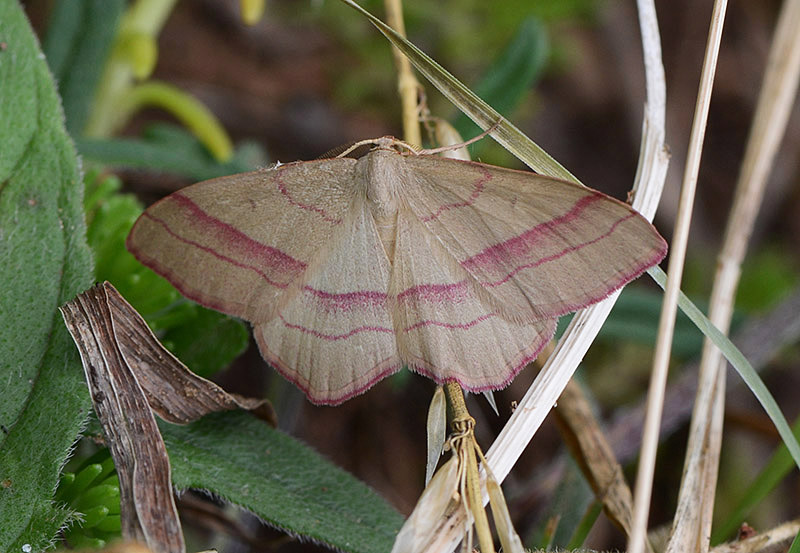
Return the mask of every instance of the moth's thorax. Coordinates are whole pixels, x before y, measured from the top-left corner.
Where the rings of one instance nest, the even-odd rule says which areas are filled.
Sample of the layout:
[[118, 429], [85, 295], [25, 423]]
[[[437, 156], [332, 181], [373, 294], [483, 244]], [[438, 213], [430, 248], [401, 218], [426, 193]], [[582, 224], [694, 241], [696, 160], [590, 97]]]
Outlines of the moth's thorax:
[[399, 206], [400, 196], [399, 192], [406, 177], [406, 168], [401, 155], [392, 150], [377, 149], [371, 152], [359, 160], [357, 171], [363, 172], [364, 182], [366, 182], [366, 196], [382, 243], [389, 259], [393, 259], [395, 241], [397, 214]]
[[359, 170], [363, 172], [363, 176], [366, 183], [366, 195], [373, 213], [377, 217], [385, 217], [397, 212], [398, 207], [399, 195], [398, 191], [406, 177], [402, 156], [395, 151], [378, 149], [371, 152], [359, 160]]

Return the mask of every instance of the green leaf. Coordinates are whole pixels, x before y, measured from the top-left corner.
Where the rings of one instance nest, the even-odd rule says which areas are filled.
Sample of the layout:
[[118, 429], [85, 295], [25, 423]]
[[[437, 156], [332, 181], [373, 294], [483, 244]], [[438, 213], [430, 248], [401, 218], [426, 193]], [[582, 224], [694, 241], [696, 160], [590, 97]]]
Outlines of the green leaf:
[[69, 510], [52, 502], [61, 467], [91, 407], [76, 349], [56, 308], [92, 284], [91, 256], [86, 243], [82, 207], [82, 188], [75, 151], [64, 129], [63, 117], [53, 80], [24, 14], [17, 1], [3, 0], [0, 4], [4, 49], [0, 50], [0, 232], [0, 354], [0, 379], [3, 396], [0, 405], [0, 516], [0, 551], [19, 551], [27, 543], [36, 551], [43, 550], [71, 515]]
[[[492, 64], [482, 79], [474, 88], [475, 93], [502, 114], [508, 116], [524, 98], [530, 88], [541, 72], [549, 53], [549, 40], [544, 26], [535, 17], [527, 17], [520, 25], [514, 38]], [[482, 131], [461, 112], [453, 124], [461, 136], [467, 138], [478, 134]], [[475, 160], [479, 155], [473, 155]], [[480, 142], [472, 146], [478, 146]]]
[[199, 181], [251, 170], [266, 163], [266, 156], [261, 148], [251, 143], [247, 143], [238, 147], [232, 159], [224, 163], [217, 162], [204, 146], [190, 133], [174, 125], [160, 124], [149, 127], [141, 139], [122, 138], [104, 139], [77, 139], [77, 148], [85, 158], [113, 167], [125, 167], [168, 172]]
[[197, 488], [206, 490], [251, 511], [271, 525], [347, 552], [390, 552], [395, 537], [403, 522], [403, 517], [374, 492], [352, 476], [325, 460], [305, 445], [243, 412], [226, 412], [209, 415], [191, 425], [179, 426], [159, 422], [170, 457], [173, 483], [180, 488]]
[[797, 265], [791, 257], [786, 255], [786, 250], [774, 245], [766, 245], [753, 252], [748, 262], [742, 268], [742, 272], [736, 298], [736, 306], [741, 309], [753, 311], [762, 310], [777, 303], [787, 295], [797, 286], [799, 272]]
[[[597, 338], [612, 344], [620, 341], [637, 342], [649, 345], [655, 345], [658, 329], [658, 325], [663, 298], [663, 294], [635, 285], [629, 285], [624, 289]], [[676, 318], [672, 348], [672, 355], [677, 358], [687, 359], [701, 354], [704, 336], [684, 313], [679, 311]], [[731, 328], [734, 332], [744, 320], [744, 316], [737, 310], [733, 317]], [[701, 309], [705, 305], [700, 304]]]
[[794, 539], [787, 553], [800, 553], [800, 533], [798, 533]]
[[227, 366], [247, 349], [249, 342], [249, 333], [245, 325], [241, 321], [191, 303], [192, 319], [186, 324], [177, 325], [165, 331], [161, 338], [162, 343], [198, 375], [205, 377], [209, 377]]
[[68, 131], [74, 136], [81, 135], [88, 119], [89, 110], [107, 58], [113, 45], [119, 20], [126, 5], [125, 0], [61, 0], [54, 5], [43, 48], [59, 88], [66, 116]]
[[[580, 525], [588, 507], [594, 503], [594, 495], [589, 485], [572, 456], [567, 456], [564, 471], [553, 495], [554, 499], [550, 505], [546, 506], [532, 535], [526, 540], [526, 544], [532, 544], [534, 549], [550, 550], [567, 544]], [[555, 528], [548, 528], [548, 524], [554, 520], [558, 522]]]

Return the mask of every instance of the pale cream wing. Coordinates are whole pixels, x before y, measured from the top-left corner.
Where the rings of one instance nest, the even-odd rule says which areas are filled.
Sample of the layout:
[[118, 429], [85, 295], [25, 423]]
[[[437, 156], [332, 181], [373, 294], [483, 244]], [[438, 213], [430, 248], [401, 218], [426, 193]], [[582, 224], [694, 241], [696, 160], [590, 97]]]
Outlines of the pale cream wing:
[[363, 198], [355, 201], [353, 211], [344, 223], [344, 230], [330, 245], [331, 250], [319, 266], [312, 266], [304, 286], [279, 312], [273, 320], [255, 325], [254, 333], [262, 354], [267, 361], [306, 393], [310, 400], [319, 404], [337, 404], [364, 391], [377, 381], [401, 368], [387, 298], [390, 270], [389, 262], [381, 244], [371, 215]]
[[475, 163], [428, 156], [405, 157], [407, 167], [403, 198], [420, 221], [469, 274], [473, 276], [503, 317], [518, 321], [550, 319], [599, 301], [662, 259], [666, 252], [666, 244], [654, 227], [628, 205], [593, 190], [571, 183], [529, 173]]
[[476, 285], [472, 276], [447, 252], [442, 244], [408, 210], [402, 209], [398, 216], [396, 243], [390, 292], [393, 303], [393, 315], [400, 357], [412, 369], [440, 382], [455, 381], [468, 390], [480, 391], [505, 387], [524, 366], [535, 358], [554, 333], [556, 321], [551, 319], [525, 324], [514, 324], [502, 318], [476, 294]]
[[307, 268], [327, 244], [349, 210], [354, 198], [353, 171], [355, 159], [333, 159], [285, 164], [272, 169], [205, 181], [178, 191], [149, 207], [137, 221], [127, 239], [127, 247], [140, 261], [169, 280], [186, 296], [206, 306], [255, 322], [271, 319], [284, 293], [303, 278]]

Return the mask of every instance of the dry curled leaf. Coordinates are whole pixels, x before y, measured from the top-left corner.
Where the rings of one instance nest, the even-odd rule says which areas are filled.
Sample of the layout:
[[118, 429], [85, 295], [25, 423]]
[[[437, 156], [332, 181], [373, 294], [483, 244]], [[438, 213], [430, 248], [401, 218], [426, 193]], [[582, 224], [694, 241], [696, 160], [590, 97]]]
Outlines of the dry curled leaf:
[[95, 409], [101, 424], [118, 473], [120, 482], [122, 537], [144, 543], [155, 553], [184, 553], [184, 542], [172, 492], [169, 460], [152, 411], [167, 421], [180, 424], [189, 422], [211, 412], [239, 408], [254, 410], [269, 420], [275, 421], [270, 405], [262, 400], [245, 399], [227, 393], [215, 384], [192, 373], [159, 343], [142, 318], [109, 283], [104, 282], [81, 294], [60, 308], [66, 325], [78, 347]]
[[102, 284], [79, 295], [60, 308], [68, 328], [79, 350], [95, 410], [100, 421], [119, 476], [121, 509], [120, 514], [123, 538], [144, 542], [155, 553], [183, 553], [185, 549], [181, 527], [172, 492], [169, 461], [164, 443], [144, 393], [124, 359], [114, 333], [114, 326], [106, 289]]
[[108, 282], [103, 285], [111, 310], [114, 326], [114, 334], [123, 356], [133, 372], [146, 395], [151, 408], [164, 420], [178, 424], [191, 422], [211, 412], [240, 408], [251, 411], [276, 426], [275, 414], [268, 401], [261, 399], [248, 398], [226, 392], [216, 384], [193, 373], [170, 352], [161, 345], [139, 313]]

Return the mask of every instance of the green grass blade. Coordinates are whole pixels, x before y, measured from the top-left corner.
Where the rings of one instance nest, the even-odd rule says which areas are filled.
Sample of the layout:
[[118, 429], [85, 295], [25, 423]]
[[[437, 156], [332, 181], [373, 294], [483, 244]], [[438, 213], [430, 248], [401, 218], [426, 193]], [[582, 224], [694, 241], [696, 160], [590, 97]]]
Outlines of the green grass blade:
[[798, 534], [793, 541], [787, 553], [800, 553], [800, 533], [798, 533]]
[[[705, 316], [682, 292], [679, 299], [679, 307], [694, 323], [719, 349], [739, 374], [761, 404], [774, 424], [796, 465], [800, 468], [800, 446], [782, 412], [766, 386], [750, 363], [727, 337], [708, 320]], [[666, 274], [658, 265], [648, 269], [648, 273], [663, 289], [666, 282]]]
[[150, 127], [141, 138], [77, 139], [76, 144], [78, 149], [85, 158], [111, 167], [140, 168], [150, 171], [162, 171], [187, 177], [188, 179], [200, 181], [241, 172], [252, 171], [255, 167], [266, 163], [266, 157], [263, 151], [251, 144], [238, 147], [232, 159], [223, 163], [216, 161], [196, 138], [185, 130], [171, 125], [161, 124]]
[[495, 128], [490, 134], [505, 148], [534, 170], [542, 174], [573, 181], [579, 182], [572, 174], [488, 104], [431, 58], [376, 17], [365, 10], [352, 0], [340, 0], [369, 19], [410, 61], [439, 91], [480, 127], [484, 129]]
[[[544, 25], [535, 17], [529, 17], [523, 20], [509, 44], [492, 63], [481, 80], [474, 87], [476, 95], [483, 99], [501, 113], [509, 115], [523, 99], [540, 74], [549, 55], [549, 39]], [[480, 130], [468, 118], [465, 114], [460, 113], [453, 125], [462, 137], [469, 137], [479, 134]]]
[[[788, 450], [785, 445], [781, 445], [775, 451], [768, 462], [742, 496], [732, 513], [724, 523], [715, 528], [712, 534], [711, 543], [716, 544], [733, 537], [736, 531], [749, 513], [784, 479], [794, 466]], [[795, 437], [800, 439], [800, 417], [794, 423], [792, 429]]]

